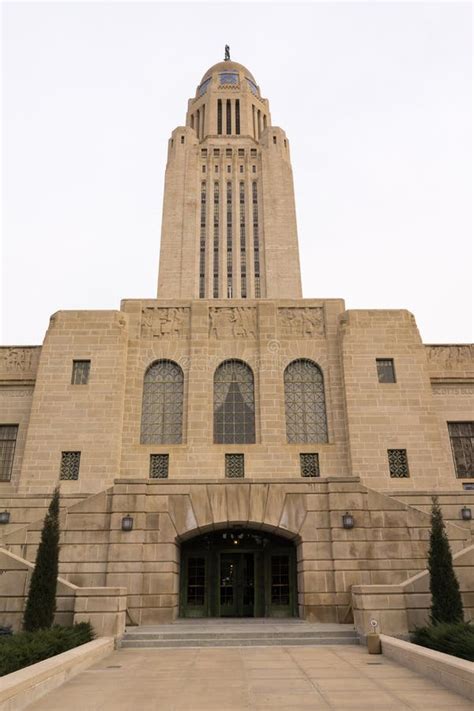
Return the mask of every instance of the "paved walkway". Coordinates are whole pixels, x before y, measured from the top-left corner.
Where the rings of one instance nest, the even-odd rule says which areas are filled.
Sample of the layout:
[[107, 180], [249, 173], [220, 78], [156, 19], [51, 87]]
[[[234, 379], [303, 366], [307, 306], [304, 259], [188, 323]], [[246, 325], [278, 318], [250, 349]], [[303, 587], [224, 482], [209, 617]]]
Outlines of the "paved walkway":
[[439, 711], [443, 709], [451, 711], [473, 710], [470, 702], [412, 671], [382, 656], [368, 655], [365, 647], [349, 646], [329, 646], [325, 647], [236, 647], [216, 648], [119, 650], [37, 702], [30, 705], [28, 711], [237, 711], [253, 709], [288, 711], [367, 709], [374, 711]]

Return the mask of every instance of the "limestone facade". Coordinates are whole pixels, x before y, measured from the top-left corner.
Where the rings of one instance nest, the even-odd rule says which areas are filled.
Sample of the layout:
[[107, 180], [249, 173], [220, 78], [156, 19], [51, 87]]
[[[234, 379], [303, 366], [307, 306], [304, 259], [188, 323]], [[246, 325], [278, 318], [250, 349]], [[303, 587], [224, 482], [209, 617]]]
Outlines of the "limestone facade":
[[[207, 71], [189, 107], [185, 126], [174, 131], [170, 142], [165, 187], [158, 299], [124, 300], [118, 311], [60, 311], [53, 315], [42, 346], [0, 348], [0, 426], [17, 428], [12, 464], [0, 484], [3, 507], [10, 512], [10, 522], [1, 527], [4, 545], [15, 555], [33, 562], [44, 512], [53, 489], [60, 480], [63, 506], [61, 575], [74, 586], [127, 589], [127, 614], [132, 622], [151, 623], [173, 620], [180, 612], [180, 552], [185, 542], [208, 531], [235, 528], [275, 532], [296, 546], [298, 615], [310, 620], [351, 620], [351, 586], [399, 585], [425, 568], [431, 494], [440, 495], [454, 551], [460, 551], [471, 542], [471, 523], [460, 519], [462, 506], [474, 507], [472, 459], [461, 472], [455, 458], [449, 423], [473, 423], [474, 365], [472, 345], [423, 345], [413, 315], [403, 310], [347, 310], [341, 299], [301, 299], [290, 151], [283, 131], [271, 125], [269, 108], [249, 71], [234, 62], [223, 62]], [[214, 380], [219, 366], [231, 360], [246, 364], [252, 375], [256, 441], [223, 444], [216, 441]], [[182, 374], [183, 397], [179, 436], [172, 441], [143, 443], [144, 381], [153, 363], [173, 363]], [[292, 442], [288, 422], [292, 399], [285, 391], [285, 373], [293, 362], [315, 363], [323, 380], [319, 408], [328, 435]], [[63, 453], [78, 453], [76, 477], [59, 480]], [[226, 455], [244, 455], [243, 478], [226, 478]], [[167, 455], [167, 479], [150, 478], [151, 455]], [[394, 477], [389, 452], [406, 453], [408, 471]], [[308, 478], [300, 455], [317, 455], [320, 470]], [[2, 615], [24, 603], [12, 601], [14, 584], [0, 605]], [[88, 363], [85, 381], [73, 382], [76, 361]], [[378, 360], [394, 367], [393, 383], [381, 377]], [[390, 629], [406, 625], [406, 612], [390, 615]], [[344, 530], [341, 521], [346, 511], [354, 516], [354, 528]], [[122, 518], [133, 516], [133, 531], [122, 531]], [[256, 283], [255, 235], [258, 239], [259, 290]], [[370, 601], [357, 599], [358, 604], [370, 618]], [[250, 199], [257, 184], [257, 208]], [[202, 182], [206, 182], [206, 200], [202, 202]], [[216, 184], [220, 201], [213, 202]]]

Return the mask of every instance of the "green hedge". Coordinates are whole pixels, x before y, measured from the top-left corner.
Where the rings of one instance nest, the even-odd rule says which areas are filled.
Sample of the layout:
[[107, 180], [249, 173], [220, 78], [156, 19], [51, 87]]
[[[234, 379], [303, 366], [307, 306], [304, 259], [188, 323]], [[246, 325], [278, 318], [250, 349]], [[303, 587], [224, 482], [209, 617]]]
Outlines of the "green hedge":
[[47, 629], [38, 630], [34, 632], [23, 632], [10, 636], [0, 637], [0, 676], [10, 673], [61, 653], [93, 640], [95, 635], [89, 622], [83, 622], [70, 627], [57, 626]]
[[412, 642], [419, 645], [455, 656], [470, 661], [474, 661], [474, 626], [469, 623], [462, 622], [460, 623], [441, 623], [434, 625], [416, 629], [412, 636]]

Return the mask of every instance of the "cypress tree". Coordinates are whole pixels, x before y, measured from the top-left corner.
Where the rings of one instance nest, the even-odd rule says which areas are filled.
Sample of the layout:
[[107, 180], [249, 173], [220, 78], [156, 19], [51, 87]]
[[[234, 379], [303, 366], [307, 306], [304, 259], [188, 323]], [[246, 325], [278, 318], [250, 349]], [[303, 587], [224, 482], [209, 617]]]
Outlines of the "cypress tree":
[[59, 487], [56, 487], [43, 523], [40, 542], [37, 552], [35, 566], [32, 575], [24, 616], [23, 627], [25, 631], [34, 631], [38, 629], [48, 628], [52, 626], [56, 609], [56, 589], [58, 572], [59, 550], [59, 508], [60, 496]]
[[437, 497], [433, 496], [432, 501], [430, 543], [428, 565], [430, 576], [430, 590], [432, 598], [430, 614], [431, 623], [436, 624], [445, 622], [449, 623], [462, 622], [464, 618], [462, 601], [458, 581], [455, 574], [450, 546], [446, 532], [441, 509]]

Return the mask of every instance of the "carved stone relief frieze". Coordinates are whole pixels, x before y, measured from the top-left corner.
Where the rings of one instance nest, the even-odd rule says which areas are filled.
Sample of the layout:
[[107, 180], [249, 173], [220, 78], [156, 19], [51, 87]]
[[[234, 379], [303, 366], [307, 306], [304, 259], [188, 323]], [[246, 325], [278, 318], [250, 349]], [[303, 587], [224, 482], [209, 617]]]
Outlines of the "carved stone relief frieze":
[[33, 393], [33, 387], [0, 387], [0, 399], [12, 397], [19, 398], [23, 398], [32, 397]]
[[249, 307], [211, 307], [209, 310], [209, 336], [218, 339], [233, 338], [256, 338], [257, 331], [256, 314], [255, 308]]
[[40, 348], [33, 348], [11, 347], [0, 349], [0, 372], [11, 374], [19, 373], [18, 374], [34, 372], [36, 370]]
[[474, 346], [470, 344], [463, 345], [427, 346], [427, 353], [429, 361], [432, 365], [451, 370], [454, 369], [464, 369], [471, 365], [474, 369]]
[[311, 338], [324, 336], [325, 331], [324, 326], [324, 316], [322, 307], [307, 307], [303, 308], [281, 308], [278, 310], [279, 332], [281, 337], [296, 338]]
[[189, 308], [173, 307], [168, 308], [164, 307], [147, 306], [142, 309], [141, 330], [141, 336], [144, 338], [163, 339], [184, 337], [187, 333], [189, 329]]

